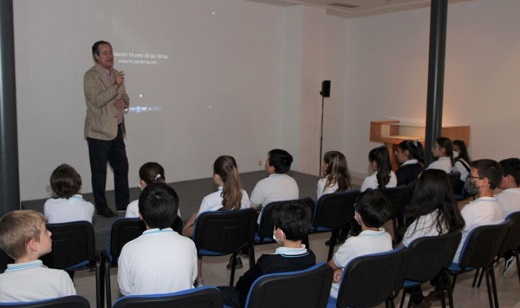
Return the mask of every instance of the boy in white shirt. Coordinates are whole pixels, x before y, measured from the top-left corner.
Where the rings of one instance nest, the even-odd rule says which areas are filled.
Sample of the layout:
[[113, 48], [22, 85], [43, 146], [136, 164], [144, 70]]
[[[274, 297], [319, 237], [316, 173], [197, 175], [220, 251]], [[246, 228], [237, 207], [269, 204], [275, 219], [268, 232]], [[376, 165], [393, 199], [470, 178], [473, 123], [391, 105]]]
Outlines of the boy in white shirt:
[[51, 232], [46, 229], [45, 216], [38, 212], [31, 210], [17, 210], [5, 214], [0, 220], [0, 248], [8, 255], [15, 260], [15, 264], [8, 264], [4, 273], [0, 275], [0, 302], [27, 302], [67, 296], [77, 294], [70, 276], [64, 271], [45, 267], [39, 258], [52, 250]]
[[[504, 212], [505, 217], [514, 212], [520, 211], [520, 158], [510, 158], [509, 159], [505, 159], [499, 162], [502, 168], [502, 179], [499, 188], [503, 190], [497, 197], [498, 201]], [[509, 278], [515, 274], [517, 270], [514, 255], [509, 251], [504, 253], [505, 265], [502, 273], [505, 278]]]
[[140, 218], [145, 222], [146, 230], [141, 236], [124, 245], [118, 263], [118, 269], [117, 278], [120, 290], [123, 295], [158, 294], [174, 292], [193, 288], [193, 284], [197, 277], [197, 251], [192, 240], [177, 233], [170, 228], [176, 218], [178, 207], [178, 197], [174, 189], [164, 183], [153, 183], [146, 186], [140, 196], [139, 201], [139, 208]]
[[344, 269], [352, 259], [360, 256], [388, 251], [392, 250], [392, 237], [382, 227], [385, 222], [391, 217], [391, 205], [387, 198], [383, 196], [380, 192], [369, 189], [362, 195], [361, 200], [355, 204], [356, 211], [354, 216], [356, 220], [361, 227], [362, 231], [358, 236], [353, 236], [347, 239], [345, 243], [340, 247], [329, 262], [334, 271], [333, 282], [331, 289], [330, 296], [334, 298], [338, 297], [339, 285]]
[[[268, 177], [261, 180], [257, 183], [252, 192], [250, 198], [251, 207], [262, 207], [272, 202], [279, 201], [293, 200], [299, 198], [299, 190], [298, 185], [293, 178], [286, 174], [289, 171], [294, 158], [286, 151], [281, 149], [274, 149], [268, 152], [268, 156], [265, 162], [265, 170], [269, 173]], [[258, 218], [258, 223], [260, 223], [261, 215]]]

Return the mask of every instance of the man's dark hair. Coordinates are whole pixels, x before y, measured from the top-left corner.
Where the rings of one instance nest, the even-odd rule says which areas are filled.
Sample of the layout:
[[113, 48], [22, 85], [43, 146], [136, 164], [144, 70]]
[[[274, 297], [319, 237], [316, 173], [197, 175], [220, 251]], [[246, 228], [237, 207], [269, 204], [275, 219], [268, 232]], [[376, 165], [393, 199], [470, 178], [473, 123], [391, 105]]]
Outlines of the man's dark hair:
[[473, 168], [478, 169], [479, 177], [488, 179], [491, 189], [496, 189], [501, 182], [502, 178], [502, 168], [500, 164], [494, 160], [490, 159], [482, 159], [474, 161], [469, 165]]
[[179, 199], [177, 194], [174, 189], [164, 183], [153, 183], [146, 186], [142, 192], [139, 199], [139, 212], [146, 225], [150, 228], [157, 228], [162, 229], [171, 227], [177, 215]]
[[99, 46], [103, 44], [111, 45], [110, 43], [106, 41], [101, 40], [96, 42], [95, 42], [92, 47], [92, 55], [94, 58], [95, 60], [95, 55], [99, 55]]
[[293, 161], [293, 157], [287, 151], [280, 149], [274, 149], [268, 152], [269, 159], [269, 165], [274, 167], [276, 173], [278, 174], [282, 174], [287, 173], [290, 169], [291, 165]]
[[511, 175], [514, 179], [517, 186], [520, 185], [520, 159], [518, 158], [511, 158], [507, 159], [504, 159], [499, 162], [502, 168], [502, 173], [504, 177]]
[[378, 228], [382, 226], [385, 222], [389, 220], [392, 214], [390, 201], [380, 192], [372, 189], [368, 189], [361, 195], [361, 199], [355, 204], [356, 211], [360, 214], [364, 224], [368, 227], [373, 228]]
[[280, 228], [284, 233], [287, 240], [294, 241], [302, 241], [308, 235], [310, 228], [310, 218], [308, 213], [305, 208], [305, 205], [300, 201], [289, 201], [277, 207], [273, 211], [273, 224], [276, 228]]

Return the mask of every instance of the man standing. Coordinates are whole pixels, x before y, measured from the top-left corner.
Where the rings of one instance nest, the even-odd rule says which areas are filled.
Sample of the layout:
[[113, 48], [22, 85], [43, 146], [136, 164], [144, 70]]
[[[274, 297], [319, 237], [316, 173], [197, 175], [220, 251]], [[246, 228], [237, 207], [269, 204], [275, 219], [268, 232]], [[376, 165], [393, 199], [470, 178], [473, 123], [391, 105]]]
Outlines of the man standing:
[[105, 194], [107, 170], [107, 161], [114, 171], [115, 202], [117, 210], [125, 210], [129, 200], [128, 171], [128, 160], [126, 154], [124, 139], [125, 130], [124, 121], [124, 110], [129, 104], [129, 97], [126, 93], [124, 84], [125, 74], [112, 68], [114, 59], [111, 43], [104, 41], [97, 41], [92, 47], [92, 54], [96, 64], [84, 74], [84, 92], [87, 109], [85, 121], [84, 134], [88, 143], [92, 185], [93, 192], [97, 214], [108, 218], [117, 216], [108, 206]]

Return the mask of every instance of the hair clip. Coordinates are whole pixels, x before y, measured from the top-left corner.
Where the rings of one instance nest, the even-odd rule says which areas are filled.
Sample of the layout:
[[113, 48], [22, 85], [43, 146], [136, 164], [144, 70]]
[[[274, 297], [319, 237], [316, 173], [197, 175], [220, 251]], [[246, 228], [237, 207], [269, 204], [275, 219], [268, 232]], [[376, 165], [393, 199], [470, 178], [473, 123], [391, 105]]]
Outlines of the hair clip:
[[153, 181], [156, 182], [161, 178], [161, 174], [157, 174], [154, 178]]

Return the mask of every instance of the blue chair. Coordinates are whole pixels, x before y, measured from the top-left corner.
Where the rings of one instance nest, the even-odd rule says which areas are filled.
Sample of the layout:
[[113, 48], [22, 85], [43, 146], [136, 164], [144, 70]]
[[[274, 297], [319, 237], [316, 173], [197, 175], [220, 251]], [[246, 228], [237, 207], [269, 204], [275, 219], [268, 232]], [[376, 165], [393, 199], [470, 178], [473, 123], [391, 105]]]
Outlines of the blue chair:
[[332, 258], [334, 247], [339, 230], [350, 224], [354, 219], [355, 210], [354, 206], [360, 194], [361, 194], [359, 190], [352, 190], [350, 191], [323, 195], [317, 200], [312, 219], [311, 233], [316, 233], [331, 232], [330, 243], [327, 260]]
[[0, 303], [0, 307], [4, 307], [29, 308], [27, 307], [36, 308], [43, 308], [47, 307], [58, 308], [68, 308], [72, 307], [77, 308], [91, 308], [88, 300], [81, 296], [77, 295], [72, 295], [74, 296], [69, 296], [51, 299], [40, 300], [36, 301], [28, 302], [4, 302]]
[[462, 248], [458, 262], [453, 262], [449, 268], [448, 273], [453, 276], [452, 289], [454, 289], [457, 277], [459, 274], [475, 270], [480, 268], [484, 271], [486, 278], [486, 282], [490, 307], [499, 307], [496, 287], [496, 283], [494, 273], [493, 261], [501, 249], [510, 227], [510, 220], [499, 224], [478, 226], [470, 231]]
[[304, 270], [299, 271], [276, 273], [264, 275], [256, 279], [252, 285], [246, 300], [245, 307], [250, 308], [293, 307], [311, 307], [315, 308], [326, 307], [332, 281], [333, 270], [327, 263], [322, 262]]
[[196, 219], [192, 236], [196, 246], [199, 257], [206, 256], [219, 256], [232, 254], [232, 262], [229, 286], [233, 286], [237, 251], [244, 249], [248, 249], [249, 253], [253, 253], [253, 243], [256, 224], [257, 213], [255, 209], [250, 208], [233, 211], [214, 211], [201, 213]]
[[133, 295], [121, 297], [114, 303], [113, 308], [167, 308], [171, 307], [202, 308], [218, 308], [223, 307], [220, 291], [216, 288], [207, 286], [198, 288], [180, 291], [172, 293], [163, 294], [141, 295]]
[[379, 305], [384, 302], [386, 307], [394, 307], [393, 299], [399, 292], [403, 284], [405, 271], [409, 257], [409, 249], [402, 247], [388, 252], [381, 253], [362, 256], [355, 258], [349, 262], [343, 273], [341, 280], [337, 299], [330, 297], [327, 306], [329, 308], [360, 307], [373, 307]]
[[[432, 280], [437, 277], [438, 290], [447, 290], [449, 299], [450, 307], [453, 307], [453, 298], [450, 284], [444, 287], [444, 280], [439, 278], [446, 275], [446, 271], [451, 264], [461, 239], [461, 231], [455, 231], [447, 234], [436, 236], [418, 238], [411, 243], [408, 248], [410, 251], [409, 261], [404, 275], [405, 279], [403, 286], [404, 293], [408, 291], [421, 286], [425, 282]], [[405, 293], [401, 298], [400, 308], [404, 306]], [[445, 307], [444, 298], [442, 298], [443, 292], [441, 292], [441, 301], [442, 307]]]
[[102, 279], [104, 271], [104, 265], [101, 259], [97, 255], [95, 247], [95, 238], [93, 226], [90, 222], [84, 221], [78, 221], [74, 222], [53, 224], [47, 224], [47, 229], [52, 232], [52, 251], [48, 254], [41, 257], [42, 262], [47, 266], [51, 268], [62, 269], [72, 274], [75, 270], [96, 269], [96, 303], [97, 307], [103, 307], [104, 303], [103, 298], [104, 289], [103, 286], [104, 280]]
[[143, 221], [138, 218], [118, 218], [112, 222], [110, 234], [110, 242], [102, 253], [104, 259], [106, 292], [106, 299], [107, 307], [111, 307], [112, 300], [110, 274], [112, 267], [117, 267], [120, 254], [123, 247], [126, 243], [140, 236], [145, 231], [146, 227]]

